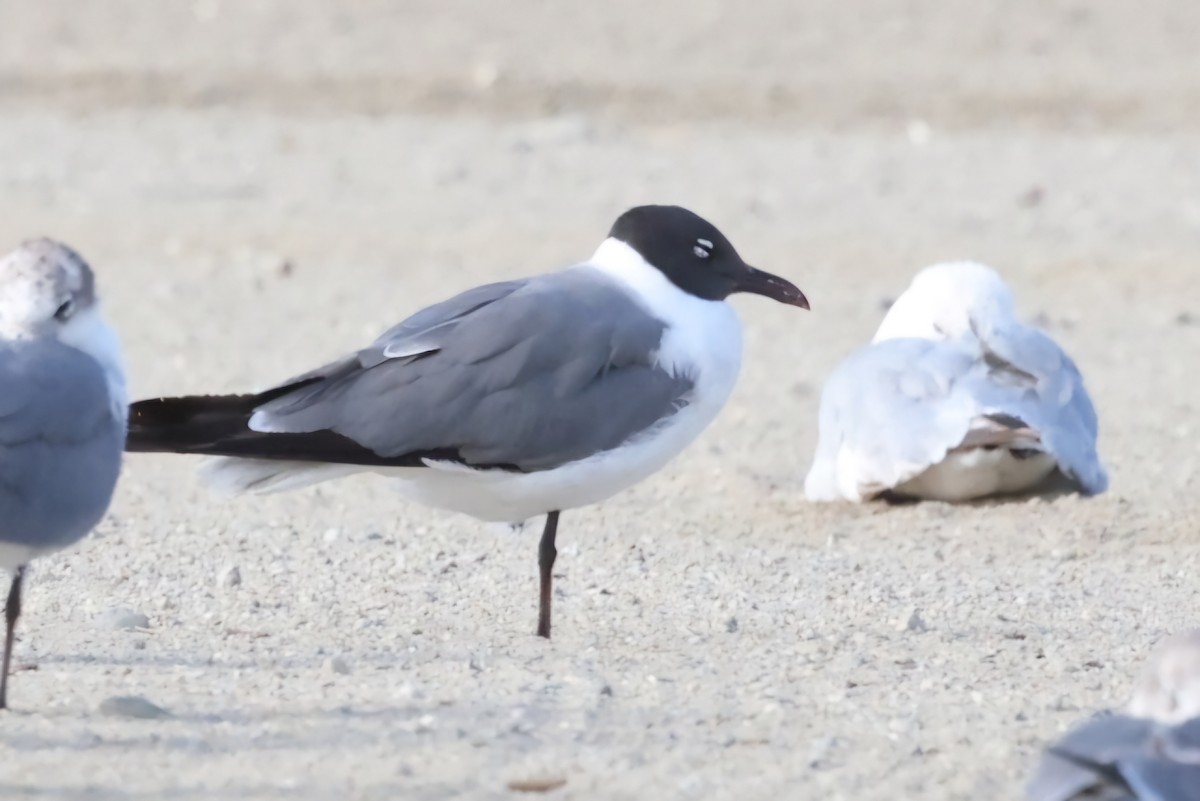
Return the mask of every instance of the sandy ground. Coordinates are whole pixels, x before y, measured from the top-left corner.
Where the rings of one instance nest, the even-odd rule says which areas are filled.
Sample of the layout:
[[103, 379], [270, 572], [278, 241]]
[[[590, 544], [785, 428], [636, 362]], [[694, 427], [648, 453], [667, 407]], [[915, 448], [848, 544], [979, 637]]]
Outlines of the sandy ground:
[[[606, 504], [563, 516], [555, 640], [534, 639], [536, 538], [405, 505], [370, 476], [270, 499], [221, 502], [198, 486], [187, 458], [131, 457], [109, 519], [79, 548], [35, 564], [21, 628], [13, 706], [0, 725], [0, 797], [111, 799], [503, 799], [511, 782], [566, 782], [547, 797], [566, 799], [948, 799], [1016, 797], [1041, 744], [1093, 709], [1122, 702], [1151, 643], [1197, 621], [1200, 584], [1200, 389], [1200, 149], [1200, 7], [1193, 3], [942, 2], [611, 2], [583, 7], [545, 2], [26, 2], [0, 1], [0, 243], [48, 232], [77, 245], [97, 268], [109, 315], [124, 336], [134, 395], [257, 388], [354, 347], [413, 309], [479, 282], [550, 269], [587, 255], [619, 211], [641, 201], [681, 202], [712, 218], [753, 262], [796, 280], [814, 303], [809, 315], [753, 298], [735, 301], [748, 329], [743, 377], [729, 408], [701, 441], [660, 475]], [[1098, 499], [1025, 500], [972, 507], [813, 507], [802, 500], [821, 377], [874, 328], [883, 306], [925, 262], [957, 256], [987, 259], [1009, 275], [1024, 309], [1064, 342], [1084, 370], [1100, 412], [1113, 490]], [[163, 721], [112, 717], [99, 706], [116, 695], [140, 695], [171, 712]], [[145, 629], [114, 629], [112, 609], [145, 614]]]

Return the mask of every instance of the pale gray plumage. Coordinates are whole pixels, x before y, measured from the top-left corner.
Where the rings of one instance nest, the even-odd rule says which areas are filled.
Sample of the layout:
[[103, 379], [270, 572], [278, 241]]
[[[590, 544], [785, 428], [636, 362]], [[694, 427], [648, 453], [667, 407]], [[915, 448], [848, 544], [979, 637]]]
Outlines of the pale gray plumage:
[[1175, 726], [1167, 726], [1151, 720], [1121, 715], [1111, 715], [1092, 720], [1070, 732], [1055, 747], [1055, 752], [1044, 753], [1026, 794], [1028, 801], [1200, 801], [1200, 717]]
[[[407, 318], [356, 355], [299, 378], [327, 380], [288, 393], [259, 407], [249, 421], [252, 430], [277, 433], [335, 432], [384, 457], [452, 448], [469, 465], [504, 465], [524, 471], [545, 470], [613, 448], [653, 426], [687, 402], [692, 380], [657, 367], [655, 358], [665, 327], [609, 278], [593, 268], [581, 267], [528, 279], [476, 288]], [[437, 359], [422, 358], [436, 351]]]
[[809, 481], [820, 485], [835, 485], [839, 449], [852, 450], [860, 464], [865, 483], [877, 492], [890, 489], [920, 469], [937, 463], [965, 440], [973, 422], [987, 415], [1013, 416], [1038, 433], [1046, 450], [1055, 457], [1062, 472], [1089, 495], [1104, 491], [1108, 479], [1096, 452], [1097, 423], [1095, 411], [1075, 364], [1051, 340], [1038, 332], [1022, 332], [1022, 336], [981, 340], [982, 349], [961, 342], [918, 339], [891, 339], [865, 346], [844, 360], [826, 382], [819, 411], [819, 441]]
[[124, 420], [113, 416], [106, 379], [100, 365], [91, 357], [54, 339], [0, 344], [0, 502], [0, 542], [27, 547], [34, 553], [58, 550], [82, 538], [100, 521], [109, 505], [118, 476], [124, 437]]

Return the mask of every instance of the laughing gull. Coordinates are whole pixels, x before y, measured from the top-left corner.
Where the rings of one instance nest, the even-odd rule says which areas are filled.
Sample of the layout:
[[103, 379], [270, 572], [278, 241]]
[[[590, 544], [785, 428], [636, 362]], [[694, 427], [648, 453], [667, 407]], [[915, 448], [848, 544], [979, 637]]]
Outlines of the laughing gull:
[[101, 519], [109, 506], [119, 474], [125, 430], [127, 397], [118, 339], [100, 315], [92, 271], [79, 255], [60, 243], [42, 239], [28, 242], [0, 260], [0, 455], [0, 566], [13, 574], [6, 605], [6, 634], [0, 683], [0, 708], [7, 708], [7, 686], [25, 566], [34, 558], [62, 549], [82, 539]]
[[1169, 640], [1156, 649], [1141, 675], [1126, 714], [1111, 714], [1094, 719], [1072, 730], [1060, 743], [1047, 749], [1027, 790], [1027, 801], [1082, 801], [1087, 798], [1114, 801], [1200, 801], [1200, 628]]
[[356, 353], [258, 394], [151, 399], [132, 405], [127, 450], [217, 455], [203, 470], [210, 483], [231, 492], [270, 492], [301, 487], [363, 470], [392, 475], [402, 495], [426, 505], [461, 512], [486, 521], [513, 522], [547, 514], [539, 549], [540, 585], [539, 636], [550, 637], [551, 586], [559, 512], [599, 502], [653, 474], [693, 441], [721, 410], [735, 385], [741, 359], [741, 326], [727, 296], [744, 291], [808, 309], [806, 297], [792, 283], [749, 266], [716, 226], [677, 206], [640, 206], [621, 214], [590, 260], [558, 272], [477, 287], [414, 314]]
[[1077, 367], [1052, 338], [1018, 319], [1011, 291], [995, 271], [975, 262], [937, 263], [921, 271], [888, 311], [871, 344], [854, 352], [837, 366], [824, 387], [820, 403], [818, 445], [804, 488], [810, 501], [935, 499], [952, 502], [1029, 491], [1061, 476], [1084, 494], [1098, 494], [1107, 488], [1107, 475], [1096, 453], [1097, 417]]

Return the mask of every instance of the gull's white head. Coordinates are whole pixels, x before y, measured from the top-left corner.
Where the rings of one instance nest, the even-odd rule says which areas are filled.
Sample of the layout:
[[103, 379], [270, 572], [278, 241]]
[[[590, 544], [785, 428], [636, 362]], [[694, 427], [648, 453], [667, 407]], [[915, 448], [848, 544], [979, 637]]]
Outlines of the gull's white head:
[[1167, 640], [1156, 647], [1137, 681], [1128, 712], [1133, 716], [1152, 719], [1171, 726], [1200, 716], [1200, 629], [1195, 629]]
[[125, 406], [125, 382], [119, 340], [100, 314], [93, 272], [81, 256], [68, 246], [47, 238], [29, 240], [0, 259], [0, 341], [15, 342], [54, 338], [95, 358], [104, 369], [115, 405]]
[[38, 239], [27, 242], [0, 259], [0, 337], [9, 340], [25, 340], [58, 335], [73, 317], [92, 308], [96, 303], [94, 277], [90, 268], [79, 255], [66, 246], [48, 239]]
[[892, 305], [873, 338], [873, 342], [899, 338], [950, 339], [966, 336], [982, 327], [990, 328], [1015, 317], [1015, 304], [1011, 291], [996, 271], [980, 263], [964, 261], [934, 264], [917, 273], [908, 289]]

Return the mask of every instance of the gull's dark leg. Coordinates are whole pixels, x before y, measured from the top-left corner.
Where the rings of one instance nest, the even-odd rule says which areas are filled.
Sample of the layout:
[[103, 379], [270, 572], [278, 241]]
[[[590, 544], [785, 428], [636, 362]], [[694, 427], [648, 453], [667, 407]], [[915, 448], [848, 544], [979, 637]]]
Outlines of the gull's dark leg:
[[0, 673], [0, 709], [7, 709], [7, 685], [9, 676], [14, 639], [16, 622], [20, 614], [21, 600], [21, 585], [25, 567], [22, 565], [17, 568], [13, 576], [5, 608], [6, 628], [6, 638], [4, 647], [2, 673]]
[[540, 588], [540, 603], [537, 635], [548, 639], [551, 635], [552, 570], [557, 554], [555, 540], [560, 511], [548, 512], [539, 548]]

